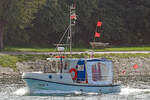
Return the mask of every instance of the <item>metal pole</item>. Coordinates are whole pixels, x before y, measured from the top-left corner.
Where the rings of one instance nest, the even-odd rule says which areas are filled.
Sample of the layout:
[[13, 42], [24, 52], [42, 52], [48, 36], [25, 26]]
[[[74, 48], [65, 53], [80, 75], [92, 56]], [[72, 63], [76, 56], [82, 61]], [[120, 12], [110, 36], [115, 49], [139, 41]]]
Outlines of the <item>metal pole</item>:
[[69, 31], [70, 35], [69, 37], [70, 39], [70, 53], [72, 56], [72, 29], [71, 31], [72, 26], [71, 23], [72, 25], [71, 15], [72, 11], [71, 13], [72, 8], [72, 4], [70, 7], [70, 33]]

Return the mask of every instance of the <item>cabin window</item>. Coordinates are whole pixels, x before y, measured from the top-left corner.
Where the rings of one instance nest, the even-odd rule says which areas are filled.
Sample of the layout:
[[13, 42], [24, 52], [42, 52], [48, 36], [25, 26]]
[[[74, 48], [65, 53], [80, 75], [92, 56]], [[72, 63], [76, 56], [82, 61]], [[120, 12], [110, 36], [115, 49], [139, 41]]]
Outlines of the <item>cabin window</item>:
[[97, 63], [97, 64], [92, 65], [92, 80], [95, 81], [100, 81], [101, 79], [101, 63]]
[[60, 71], [61, 67], [62, 66], [60, 61], [57, 61], [56, 64], [58, 65], [56, 65]]
[[69, 61], [65, 61], [65, 60], [62, 61], [59, 59], [54, 60], [56, 59], [52, 60], [51, 60], [50, 64], [50, 68], [51, 72], [64, 72], [64, 73], [68, 72], [70, 64]]
[[67, 70], [68, 64], [68, 62], [65, 62], [64, 70]]
[[56, 66], [56, 61], [52, 61], [52, 66]]
[[84, 65], [77, 65], [77, 67], [76, 67], [78, 71], [84, 71]]
[[61, 70], [62, 67], [63, 69], [63, 65], [60, 60], [54, 60], [52, 61], [51, 62], [51, 68], [53, 71], [54, 72], [60, 72]]

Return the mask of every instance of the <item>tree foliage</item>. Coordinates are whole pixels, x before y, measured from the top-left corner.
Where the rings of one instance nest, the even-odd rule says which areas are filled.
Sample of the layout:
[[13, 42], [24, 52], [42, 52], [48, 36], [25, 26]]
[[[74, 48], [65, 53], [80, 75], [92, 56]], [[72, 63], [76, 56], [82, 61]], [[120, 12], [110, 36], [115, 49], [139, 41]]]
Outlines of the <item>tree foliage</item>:
[[[83, 47], [89, 47], [89, 42], [93, 41], [96, 24], [98, 20], [102, 20], [103, 24], [100, 30], [102, 36], [96, 40], [103, 42], [108, 42], [114, 45], [144, 45], [150, 43], [149, 35], [150, 29], [150, 0], [76, 0], [76, 11], [77, 15], [76, 28], [76, 33], [73, 38], [74, 46]], [[74, 0], [1, 0], [0, 7], [0, 33], [5, 33], [4, 35], [5, 45], [16, 46], [20, 45], [25, 46], [51, 46], [55, 43], [57, 43], [65, 30], [69, 24], [69, 6]]]
[[0, 29], [4, 28], [3, 34], [4, 32], [5, 40], [6, 44], [18, 44], [19, 42], [23, 43], [24, 41], [28, 42], [27, 41], [29, 37], [25, 31], [27, 27], [31, 27], [32, 25], [32, 20], [35, 18], [34, 13], [37, 13], [39, 7], [40, 9], [41, 5], [45, 3], [45, 0], [39, 1], [41, 0], [1, 0], [0, 7], [0, 21], [3, 22], [7, 23], [8, 24], [1, 23], [1, 25]]

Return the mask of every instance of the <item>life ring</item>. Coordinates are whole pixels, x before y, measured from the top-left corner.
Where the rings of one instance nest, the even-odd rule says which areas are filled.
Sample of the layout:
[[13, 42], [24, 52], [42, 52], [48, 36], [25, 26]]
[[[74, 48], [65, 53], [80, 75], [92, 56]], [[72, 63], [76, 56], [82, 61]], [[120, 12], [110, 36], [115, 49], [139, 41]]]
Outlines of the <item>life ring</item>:
[[72, 80], [76, 80], [77, 78], [77, 70], [74, 68], [72, 68], [69, 70], [70, 74], [73, 70], [75, 74], [73, 78], [72, 79]]

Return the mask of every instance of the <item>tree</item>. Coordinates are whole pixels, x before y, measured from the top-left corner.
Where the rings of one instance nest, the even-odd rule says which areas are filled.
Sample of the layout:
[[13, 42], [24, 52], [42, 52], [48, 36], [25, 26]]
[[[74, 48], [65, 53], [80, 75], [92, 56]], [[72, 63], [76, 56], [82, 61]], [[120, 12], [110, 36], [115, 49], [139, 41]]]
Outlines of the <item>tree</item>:
[[52, 46], [53, 44], [58, 42], [61, 37], [68, 26], [69, 24], [69, 6], [67, 5], [67, 1], [63, 0], [47, 0], [45, 5], [40, 9], [39, 10], [35, 15], [36, 18], [32, 21], [33, 26], [31, 30], [30, 28], [30, 32], [32, 33], [30, 36], [30, 40], [33, 45]]
[[6, 45], [21, 45], [25, 46], [29, 44], [30, 45], [43, 46], [52, 46], [53, 43], [57, 43], [59, 39], [69, 24], [69, 5], [74, 1], [76, 1], [76, 12], [77, 16], [76, 25], [76, 29], [75, 27], [76, 32], [73, 39], [73, 43], [77, 46], [83, 47], [89, 47], [89, 41], [93, 41], [94, 33], [98, 19], [102, 21], [103, 24], [100, 30], [102, 30], [100, 39], [99, 37], [97, 41], [108, 42], [114, 45], [124, 45], [141, 44], [150, 43], [149, 35], [150, 29], [150, 23], [149, 25], [150, 17], [150, 10], [149, 8], [150, 4], [150, 0], [91, 0], [1, 0], [0, 5], [0, 48], [3, 48], [3, 40]]
[[[3, 43], [3, 37], [5, 34], [3, 33], [9, 33], [6, 36], [10, 37], [15, 37], [19, 34], [16, 34], [18, 30], [18, 33], [22, 31], [23, 31], [24, 28], [28, 26], [32, 26], [31, 22], [34, 17], [34, 13], [36, 13], [41, 6], [42, 5], [44, 4], [46, 0], [1, 0], [0, 7], [0, 49], [2, 49], [4, 44]], [[12, 33], [15, 33], [14, 36], [13, 35]], [[7, 24], [3, 24], [5, 23], [7, 22]]]

